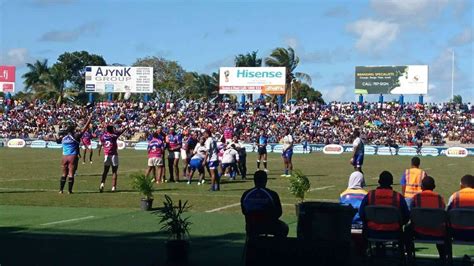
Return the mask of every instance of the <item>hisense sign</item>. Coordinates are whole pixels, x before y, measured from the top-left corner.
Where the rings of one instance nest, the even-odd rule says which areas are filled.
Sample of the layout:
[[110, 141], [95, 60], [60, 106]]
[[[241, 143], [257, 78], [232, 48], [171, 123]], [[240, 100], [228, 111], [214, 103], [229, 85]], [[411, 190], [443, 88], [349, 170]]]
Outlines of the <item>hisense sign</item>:
[[282, 67], [220, 67], [219, 88], [219, 94], [252, 94], [254, 93], [259, 94], [261, 93], [266, 94], [285, 94], [286, 76], [286, 69]]

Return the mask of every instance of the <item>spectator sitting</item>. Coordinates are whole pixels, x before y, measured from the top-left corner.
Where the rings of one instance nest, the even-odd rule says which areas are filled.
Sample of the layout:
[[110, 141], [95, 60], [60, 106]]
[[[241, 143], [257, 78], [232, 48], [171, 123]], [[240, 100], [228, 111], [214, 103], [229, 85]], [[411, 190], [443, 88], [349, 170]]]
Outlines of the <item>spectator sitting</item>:
[[[422, 192], [416, 194], [413, 198], [411, 205], [411, 209], [416, 208], [426, 208], [445, 209], [445, 202], [442, 196], [437, 193], [433, 191], [436, 187], [434, 178], [427, 176], [422, 180], [421, 186]], [[438, 229], [434, 229], [417, 227], [413, 228], [411, 224], [406, 230], [410, 240], [414, 234], [417, 238], [424, 239], [438, 239], [446, 237], [446, 232], [445, 227]], [[447, 256], [446, 249], [445, 245], [441, 244], [436, 244], [441, 261], [445, 261]], [[414, 245], [412, 241], [407, 241], [407, 253], [410, 254], [414, 251]]]
[[[474, 175], [466, 175], [461, 178], [461, 189], [452, 195], [449, 200], [447, 209], [450, 210], [460, 208], [465, 208], [474, 209]], [[474, 241], [474, 228], [465, 228], [459, 225], [451, 224], [453, 234], [455, 239], [467, 241]]]
[[278, 218], [282, 215], [282, 209], [280, 200], [278, 194], [270, 189], [266, 188], [267, 178], [267, 173], [260, 170], [255, 172], [254, 179], [255, 187], [244, 192], [241, 198], [241, 208], [246, 220], [246, 231], [248, 235], [257, 235], [261, 233], [266, 233], [271, 234], [277, 237], [287, 237], [289, 229], [287, 225]]
[[[360, 205], [363, 199], [368, 192], [363, 189], [365, 186], [365, 181], [362, 173], [358, 171], [354, 171], [349, 177], [348, 186], [346, 190], [340, 194], [340, 203], [350, 205], [357, 210], [359, 210]], [[362, 219], [361, 221], [358, 211], [354, 216], [352, 222], [352, 228], [357, 229], [362, 229]]]
[[396, 223], [390, 224], [380, 224], [367, 220], [365, 216], [365, 207], [373, 205], [378, 206], [393, 206], [400, 210], [402, 220], [402, 224], [406, 224], [409, 219], [409, 211], [406, 202], [400, 193], [393, 191], [391, 186], [393, 183], [393, 177], [391, 173], [387, 171], [383, 171], [379, 176], [379, 181], [378, 179], [379, 186], [377, 189], [369, 191], [367, 195], [364, 198], [360, 206], [359, 213], [361, 219], [366, 224], [365, 229], [367, 234], [379, 237], [393, 237], [394, 233], [398, 233], [400, 230], [400, 224]]

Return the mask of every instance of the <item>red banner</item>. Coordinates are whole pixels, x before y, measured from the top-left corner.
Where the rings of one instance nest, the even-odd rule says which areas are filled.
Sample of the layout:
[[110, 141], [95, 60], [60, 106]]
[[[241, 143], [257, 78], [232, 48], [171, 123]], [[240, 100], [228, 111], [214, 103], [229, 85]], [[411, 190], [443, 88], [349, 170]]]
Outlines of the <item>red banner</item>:
[[0, 91], [7, 92], [14, 92], [15, 88], [15, 66], [0, 66]]

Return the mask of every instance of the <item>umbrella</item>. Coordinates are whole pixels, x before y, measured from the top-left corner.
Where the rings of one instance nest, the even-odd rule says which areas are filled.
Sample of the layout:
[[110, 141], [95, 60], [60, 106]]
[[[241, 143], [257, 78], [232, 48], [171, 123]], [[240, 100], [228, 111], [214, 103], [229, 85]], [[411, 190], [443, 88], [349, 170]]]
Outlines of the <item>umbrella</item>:
[[295, 99], [291, 99], [287, 101], [290, 103], [295, 103], [298, 101]]

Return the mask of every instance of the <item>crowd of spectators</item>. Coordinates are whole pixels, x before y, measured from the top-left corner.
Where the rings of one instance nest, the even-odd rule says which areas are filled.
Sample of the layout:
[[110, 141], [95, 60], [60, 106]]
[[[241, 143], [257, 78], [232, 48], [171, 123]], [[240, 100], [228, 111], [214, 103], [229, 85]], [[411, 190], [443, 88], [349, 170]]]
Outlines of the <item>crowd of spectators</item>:
[[[303, 142], [329, 144], [345, 144], [351, 142], [351, 133], [356, 128], [360, 128], [367, 143], [382, 145], [389, 142], [401, 145], [413, 145], [413, 137], [417, 131], [421, 131], [425, 144], [444, 144], [447, 140], [463, 144], [474, 144], [474, 107], [470, 104], [455, 104], [451, 103], [431, 104], [367, 103], [350, 103], [334, 102], [324, 105], [302, 101], [297, 103], [285, 104], [279, 108], [278, 104], [261, 101], [243, 104], [227, 102], [183, 101], [177, 103], [143, 102], [102, 102], [94, 105], [100, 121], [94, 121], [95, 127], [116, 121], [130, 124], [132, 129], [124, 135], [124, 139], [137, 139], [144, 138], [145, 134], [160, 126], [164, 128], [176, 127], [178, 132], [184, 128], [201, 129], [212, 127], [217, 131], [223, 132], [224, 127], [232, 126], [236, 134], [247, 142], [253, 142], [261, 129], [266, 130], [269, 137], [269, 142], [277, 142], [282, 138], [283, 128], [290, 128], [297, 144]], [[63, 104], [58, 106], [52, 102], [31, 102], [15, 101], [12, 107], [0, 115], [0, 138], [42, 138], [58, 130], [64, 122], [70, 121], [79, 122], [86, 116], [86, 107], [72, 104]]]

